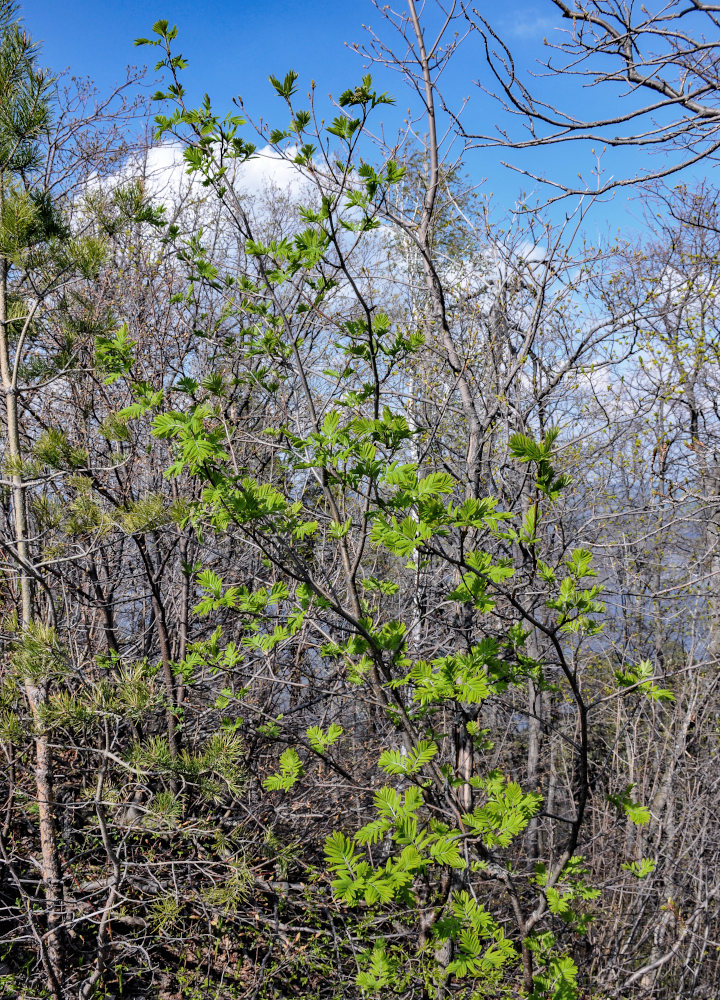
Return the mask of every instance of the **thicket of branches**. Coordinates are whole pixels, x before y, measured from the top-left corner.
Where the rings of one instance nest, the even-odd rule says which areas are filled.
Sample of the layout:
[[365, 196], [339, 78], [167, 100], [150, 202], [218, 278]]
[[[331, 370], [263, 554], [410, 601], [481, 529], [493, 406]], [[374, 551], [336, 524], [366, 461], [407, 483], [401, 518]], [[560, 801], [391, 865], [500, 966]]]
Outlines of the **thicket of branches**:
[[[153, 143], [137, 143], [132, 81], [108, 98], [45, 76], [13, 4], [0, 2], [0, 377], [3, 392], [0, 500], [0, 993], [14, 998], [351, 998], [710, 998], [717, 995], [720, 900], [717, 748], [720, 538], [720, 221], [714, 183], [673, 187], [660, 176], [715, 150], [716, 8], [699, 1], [654, 13], [612, 3], [547, 3], [573, 26], [561, 51], [600, 87], [628, 84], [630, 104], [594, 123], [546, 105], [518, 75], [496, 29], [464, 3], [415, 5], [386, 9], [363, 54], [417, 103], [403, 134], [386, 144], [380, 124], [392, 101], [362, 72], [330, 109], [314, 105], [293, 74], [272, 79], [280, 127], [251, 126], [251, 113], [187, 106], [175, 28], [158, 21], [150, 38], [163, 79]], [[556, 185], [569, 209], [499, 211], [465, 180], [466, 155], [487, 136], [441, 92], [442, 74], [462, 43], [484, 54], [501, 108], [530, 126], [529, 140], [515, 138], [505, 117], [491, 139], [514, 147], [598, 136], [681, 149], [642, 191], [648, 219], [641, 241], [590, 246], [583, 235], [593, 196]], [[246, 164], [261, 154], [293, 182], [248, 194]], [[175, 163], [155, 170], [159, 151]]]

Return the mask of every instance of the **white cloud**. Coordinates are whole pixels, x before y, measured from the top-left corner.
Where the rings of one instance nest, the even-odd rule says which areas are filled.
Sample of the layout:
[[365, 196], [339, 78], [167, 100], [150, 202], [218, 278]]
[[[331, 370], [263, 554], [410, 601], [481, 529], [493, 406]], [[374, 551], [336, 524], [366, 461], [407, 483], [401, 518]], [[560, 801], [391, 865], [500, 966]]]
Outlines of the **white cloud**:
[[[203, 199], [210, 195], [209, 190], [203, 187], [200, 174], [187, 174], [187, 166], [183, 157], [183, 146], [179, 143], [163, 143], [147, 150], [139, 157], [131, 158], [109, 183], [121, 184], [131, 179], [142, 177], [148, 195], [170, 207], [175, 207], [188, 198]], [[261, 149], [249, 160], [232, 164], [229, 171], [235, 190], [250, 197], [257, 197], [274, 188], [290, 195], [298, 195], [303, 187], [305, 182], [300, 169], [267, 145]], [[108, 184], [107, 177], [101, 183]]]

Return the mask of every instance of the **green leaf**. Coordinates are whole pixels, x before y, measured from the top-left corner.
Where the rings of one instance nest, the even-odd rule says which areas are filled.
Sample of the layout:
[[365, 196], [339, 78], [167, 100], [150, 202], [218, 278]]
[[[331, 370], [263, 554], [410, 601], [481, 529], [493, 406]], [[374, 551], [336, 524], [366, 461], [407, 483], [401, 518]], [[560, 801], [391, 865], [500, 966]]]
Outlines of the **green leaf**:
[[343, 733], [343, 727], [332, 723], [326, 732], [319, 727], [315, 726], [307, 728], [306, 734], [311, 745], [318, 753], [323, 753], [327, 748], [335, 743]]
[[382, 752], [379, 761], [379, 765], [387, 774], [407, 775], [416, 773], [434, 758], [438, 751], [438, 746], [432, 741], [424, 740], [419, 742], [417, 746], [409, 751], [401, 750], [393, 750]]
[[672, 691], [659, 687], [652, 678], [654, 672], [652, 664], [649, 660], [642, 660], [634, 667], [628, 667], [615, 673], [616, 679], [622, 688], [633, 688], [644, 694], [654, 701], [663, 702], [670, 702], [675, 701], [675, 696]]
[[635, 785], [630, 784], [620, 794], [611, 794], [607, 796], [608, 801], [615, 805], [618, 809], [622, 810], [635, 825], [645, 825], [650, 822], [651, 815], [649, 809], [644, 805], [634, 800], [630, 794]]
[[263, 785], [268, 791], [277, 790], [288, 791], [297, 781], [303, 772], [302, 764], [296, 751], [292, 748], [288, 748], [282, 754], [280, 758], [280, 771], [270, 776], [263, 781]]
[[379, 943], [374, 946], [370, 955], [370, 959], [366, 969], [358, 973], [356, 980], [358, 987], [365, 992], [376, 993], [390, 986], [396, 970], [397, 962], [391, 961], [386, 954], [384, 943]]
[[295, 82], [297, 81], [298, 75], [295, 71], [291, 69], [286, 74], [282, 82], [272, 74], [268, 78], [277, 94], [287, 101], [289, 101], [296, 91]]
[[657, 861], [649, 858], [642, 858], [638, 861], [634, 861], [629, 863], [624, 863], [620, 866], [625, 870], [631, 872], [636, 878], [641, 879], [646, 877], [654, 872], [657, 866]]

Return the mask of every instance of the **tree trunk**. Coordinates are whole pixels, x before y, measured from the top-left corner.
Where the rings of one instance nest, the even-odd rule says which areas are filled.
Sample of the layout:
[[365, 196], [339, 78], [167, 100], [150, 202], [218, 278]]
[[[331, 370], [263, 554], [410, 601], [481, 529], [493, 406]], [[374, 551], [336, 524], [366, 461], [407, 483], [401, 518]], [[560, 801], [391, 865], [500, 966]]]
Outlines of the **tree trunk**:
[[[24, 685], [35, 728], [35, 752], [34, 773], [37, 797], [39, 830], [41, 846], [41, 870], [45, 899], [47, 927], [46, 966], [50, 989], [56, 997], [61, 997], [63, 972], [63, 888], [58, 854], [52, 783], [52, 756], [40, 717], [40, 709], [47, 696], [47, 684], [26, 679]], [[16, 372], [11, 364], [10, 337], [8, 314], [8, 263], [0, 259], [0, 373], [5, 405], [8, 456], [11, 462], [12, 485], [11, 489], [15, 540], [15, 553], [19, 567], [19, 572], [22, 631], [26, 633], [32, 624], [33, 602], [33, 581], [28, 534], [25, 490], [20, 463], [22, 459], [18, 416]]]

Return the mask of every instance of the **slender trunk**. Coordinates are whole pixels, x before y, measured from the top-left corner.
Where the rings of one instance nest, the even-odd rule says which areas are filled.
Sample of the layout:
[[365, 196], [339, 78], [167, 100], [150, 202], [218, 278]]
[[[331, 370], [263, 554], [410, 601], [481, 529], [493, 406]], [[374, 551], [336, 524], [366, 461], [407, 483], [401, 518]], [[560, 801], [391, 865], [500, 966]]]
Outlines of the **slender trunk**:
[[440, 337], [457, 385], [468, 430], [468, 447], [466, 459], [468, 496], [475, 497], [480, 496], [480, 455], [482, 428], [478, 415], [474, 394], [466, 373], [466, 368], [458, 354], [448, 321], [443, 287], [434, 264], [431, 242], [431, 230], [440, 184], [440, 168], [435, 105], [434, 85], [422, 31], [414, 0], [409, 0], [409, 12], [417, 42], [418, 56], [424, 86], [423, 95], [426, 109], [428, 134], [429, 175], [419, 224], [415, 235], [421, 254], [426, 288], [436, 329]]
[[100, 581], [94, 557], [90, 556], [87, 569], [88, 575], [94, 591], [98, 607], [102, 615], [103, 623], [103, 629], [107, 646], [108, 652], [119, 653], [114, 617], [112, 607], [112, 587], [110, 593], [106, 593]]
[[[36, 735], [34, 772], [38, 809], [38, 820], [41, 848], [41, 870], [46, 906], [47, 932], [47, 956], [49, 984], [54, 995], [60, 997], [63, 971], [63, 891], [58, 852], [52, 786], [52, 756], [40, 719], [40, 709], [47, 696], [47, 684], [25, 680], [25, 692], [33, 718]], [[17, 388], [10, 359], [10, 325], [8, 319], [8, 265], [6, 260], [0, 260], [0, 379], [4, 396], [7, 436], [7, 450], [11, 463], [13, 523], [15, 532], [15, 551], [18, 562], [22, 628], [24, 632], [32, 625], [33, 603], [33, 582], [27, 521], [26, 495], [20, 463], [22, 458], [19, 429]]]
[[[187, 649], [189, 629], [190, 599], [190, 586], [191, 568], [189, 562], [189, 538], [183, 533], [180, 542], [179, 549], [182, 574], [180, 600], [180, 616], [178, 650], [177, 660], [183, 661], [187, 654]], [[182, 681], [178, 681], [177, 690], [177, 702], [178, 706], [182, 705], [185, 691]]]
[[[150, 587], [153, 615], [158, 639], [167, 704], [166, 718], [169, 750], [172, 758], [177, 757], [179, 746], [179, 737], [176, 725], [176, 717], [177, 699], [172, 665], [171, 646], [162, 596], [155, 569], [148, 548], [145, 535], [135, 535], [135, 539], [141, 556]], [[170, 786], [174, 788], [173, 781]]]
[[[534, 680], [529, 677], [527, 690], [528, 706], [527, 785], [528, 790], [536, 792], [541, 790], [541, 758], [543, 743], [544, 701], [543, 692], [539, 690]], [[533, 817], [528, 824], [526, 835], [526, 846], [529, 856], [534, 862], [540, 856], [540, 822], [538, 817]], [[530, 656], [537, 662], [540, 658], [540, 650], [536, 631], [533, 630], [528, 638], [527, 649]]]
[[720, 577], [720, 462], [717, 454], [713, 452], [711, 465], [704, 477], [707, 484], [705, 492], [710, 494], [710, 515], [707, 525], [707, 545], [709, 553], [709, 570], [712, 575], [713, 582], [710, 596], [708, 653], [711, 659], [716, 660], [720, 655], [720, 590], [717, 581]]

